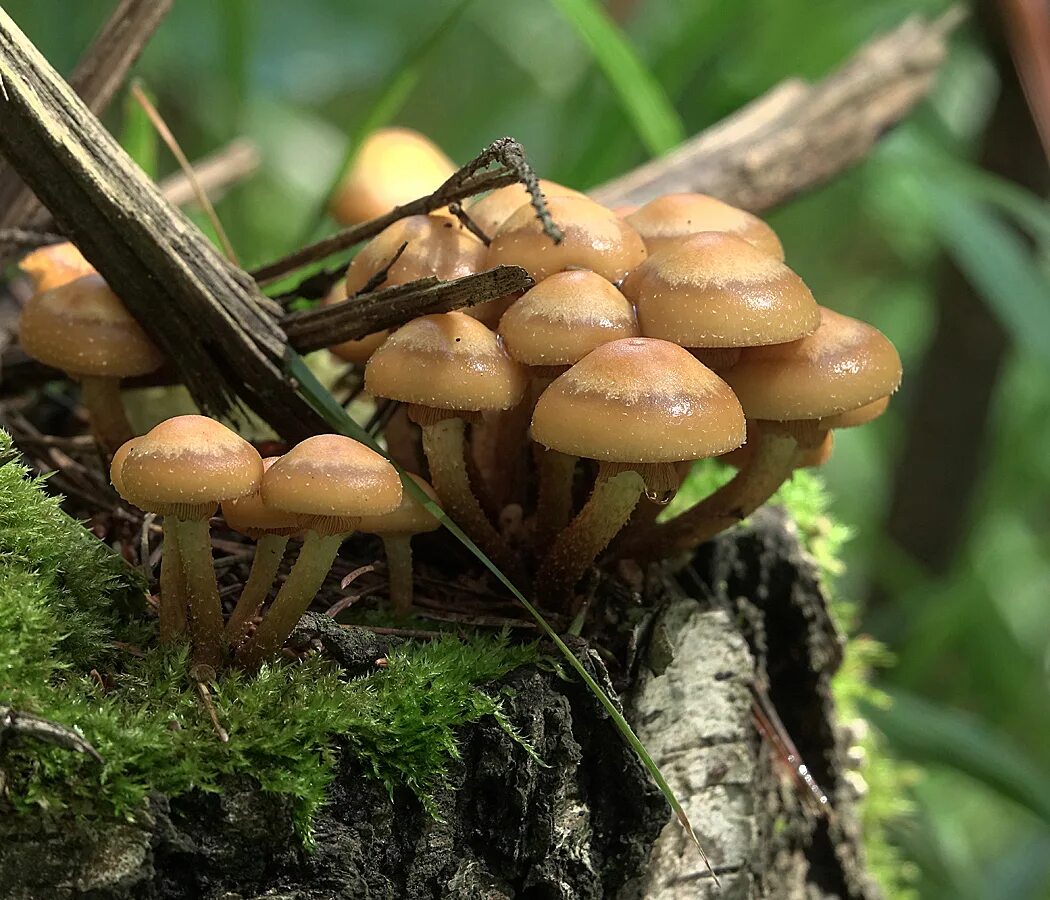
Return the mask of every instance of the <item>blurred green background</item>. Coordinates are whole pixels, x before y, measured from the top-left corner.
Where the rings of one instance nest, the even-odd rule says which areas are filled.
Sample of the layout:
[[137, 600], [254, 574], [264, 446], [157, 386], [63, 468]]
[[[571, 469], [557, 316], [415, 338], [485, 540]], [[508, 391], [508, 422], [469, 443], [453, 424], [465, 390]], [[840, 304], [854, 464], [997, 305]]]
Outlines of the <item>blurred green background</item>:
[[[840, 593], [868, 603], [862, 627], [890, 646], [897, 663], [877, 676], [897, 703], [879, 718], [897, 755], [925, 766], [914, 788], [914, 814], [892, 834], [915, 867], [914, 890], [923, 898], [1045, 898], [1050, 896], [1050, 655], [1050, 302], [1047, 167], [988, 2], [953, 38], [951, 55], [929, 100], [860, 167], [771, 215], [793, 265], [825, 305], [868, 319], [896, 341], [906, 366], [905, 384], [888, 415], [872, 426], [840, 433], [827, 474], [837, 515], [855, 530]], [[223, 198], [217, 209], [244, 264], [258, 264], [302, 243], [353, 135], [384, 119], [423, 130], [461, 163], [498, 135], [522, 140], [541, 175], [584, 189], [644, 160], [657, 146], [711, 124], [788, 76], [821, 77], [867, 39], [916, 13], [935, 15], [947, 6], [935, 0], [610, 0], [606, 7], [652, 80], [648, 96], [636, 72], [614, 85], [600, 61], [616, 48], [607, 36], [588, 43], [577, 29], [598, 0], [480, 0], [464, 5], [443, 0], [219, 0], [180, 0], [136, 69], [192, 159], [243, 133], [258, 142], [265, 162], [258, 175]], [[67, 72], [112, 5], [106, 0], [11, 0], [4, 5], [60, 70]], [[131, 142], [141, 133], [142, 117], [121, 99], [107, 116], [111, 128]], [[147, 145], [140, 158], [155, 155], [157, 175], [175, 168], [165, 150]]]

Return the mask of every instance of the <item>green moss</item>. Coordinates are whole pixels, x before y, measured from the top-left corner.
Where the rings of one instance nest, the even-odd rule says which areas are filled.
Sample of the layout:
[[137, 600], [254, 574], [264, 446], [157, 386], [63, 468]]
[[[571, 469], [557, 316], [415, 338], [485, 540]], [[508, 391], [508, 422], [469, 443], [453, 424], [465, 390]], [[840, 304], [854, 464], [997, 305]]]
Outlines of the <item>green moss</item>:
[[464, 724], [490, 715], [511, 731], [501, 713], [499, 695], [479, 688], [537, 657], [535, 647], [511, 645], [504, 635], [408, 644], [389, 654], [387, 668], [373, 676], [350, 679], [333, 663], [316, 657], [301, 663], [266, 667], [256, 676], [229, 674], [215, 689], [213, 702], [230, 741], [221, 743], [195, 689], [186, 681], [186, 649], [152, 646], [152, 627], [142, 617], [143, 582], [123, 561], [60, 510], [11, 458], [9, 439], [0, 435], [0, 621], [0, 698], [6, 704], [79, 730], [103, 756], [104, 763], [26, 738], [11, 745], [3, 758], [9, 801], [16, 812], [45, 810], [53, 815], [136, 819], [151, 789], [174, 796], [194, 788], [217, 792], [227, 778], [251, 776], [267, 791], [294, 796], [303, 836], [331, 778], [337, 739], [361, 761], [366, 771], [389, 788], [408, 787], [427, 804], [457, 755], [457, 730]]

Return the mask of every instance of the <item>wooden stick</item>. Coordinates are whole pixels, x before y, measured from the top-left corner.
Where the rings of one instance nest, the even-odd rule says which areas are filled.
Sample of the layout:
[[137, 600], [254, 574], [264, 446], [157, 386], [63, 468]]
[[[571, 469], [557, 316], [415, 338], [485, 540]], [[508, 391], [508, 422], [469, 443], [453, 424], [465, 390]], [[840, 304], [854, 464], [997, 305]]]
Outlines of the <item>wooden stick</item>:
[[880, 137], [912, 109], [926, 94], [946, 53], [946, 39], [965, 16], [961, 7], [954, 7], [933, 22], [914, 16], [894, 30], [867, 43], [835, 71], [813, 86], [795, 78], [784, 82], [754, 102], [663, 156], [592, 190], [592, 197], [609, 206], [643, 203], [663, 193], [704, 192], [754, 212], [764, 211], [836, 176], [865, 157]]
[[[91, 111], [99, 115], [106, 109], [144, 47], [173, 6], [174, 0], [121, 0], [76, 66], [69, 82]], [[11, 168], [5, 168], [0, 173], [0, 228], [21, 226], [40, 231], [48, 218], [39, 201]]]

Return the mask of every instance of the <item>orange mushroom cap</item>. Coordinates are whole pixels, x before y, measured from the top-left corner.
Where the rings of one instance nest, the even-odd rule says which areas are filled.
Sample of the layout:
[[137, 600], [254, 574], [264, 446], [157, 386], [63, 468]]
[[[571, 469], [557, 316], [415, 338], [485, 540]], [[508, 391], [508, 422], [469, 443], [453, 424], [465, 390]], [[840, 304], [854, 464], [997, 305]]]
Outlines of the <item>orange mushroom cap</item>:
[[[470, 204], [467, 210], [470, 217], [489, 238], [493, 237], [502, 225], [522, 206], [531, 204], [531, 196], [522, 183], [515, 183], [495, 190]], [[566, 196], [584, 197], [582, 193], [551, 181], [540, 179], [538, 184], [545, 198], [549, 200], [555, 197]]]
[[531, 205], [520, 207], [496, 232], [488, 251], [486, 268], [501, 264], [521, 265], [537, 281], [569, 268], [588, 269], [612, 282], [617, 282], [646, 258], [646, 250], [642, 240], [632, 227], [610, 210], [585, 197], [552, 197], [547, 203], [552, 219], [563, 232], [563, 240], [557, 244], [546, 234]]
[[677, 462], [722, 454], [742, 444], [745, 438], [744, 414], [728, 385], [684, 349], [669, 342], [647, 338], [629, 338], [603, 344], [555, 380], [538, 399], [532, 422], [532, 437], [542, 445], [567, 454], [609, 462], [645, 464]]
[[42, 247], [31, 252], [21, 259], [18, 265], [20, 270], [30, 278], [36, 292], [48, 291], [95, 272], [94, 268], [82, 255], [77, 247], [69, 241]]
[[[441, 523], [417, 499], [411, 491], [403, 490], [401, 503], [396, 510], [385, 514], [362, 516], [357, 525], [357, 530], [368, 533], [380, 535], [402, 534], [409, 535], [433, 531], [439, 528]], [[440, 505], [439, 499], [433, 488], [420, 476], [408, 472], [408, 475], [429, 498]]]
[[707, 195], [696, 193], [665, 194], [627, 214], [627, 220], [642, 237], [650, 254], [674, 245], [683, 238], [703, 232], [726, 232], [742, 238], [759, 250], [783, 261], [784, 251], [777, 235], [767, 223], [752, 214]]

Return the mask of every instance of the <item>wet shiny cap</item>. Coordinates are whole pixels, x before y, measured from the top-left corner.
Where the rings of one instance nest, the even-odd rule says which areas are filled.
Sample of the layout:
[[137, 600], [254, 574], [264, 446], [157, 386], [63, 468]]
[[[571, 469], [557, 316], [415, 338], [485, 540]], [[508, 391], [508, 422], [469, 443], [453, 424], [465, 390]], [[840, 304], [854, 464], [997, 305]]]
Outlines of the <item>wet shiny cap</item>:
[[610, 210], [585, 197], [554, 197], [547, 201], [551, 216], [563, 233], [563, 240], [558, 245], [546, 234], [531, 205], [520, 207], [496, 232], [488, 251], [485, 269], [502, 264], [523, 266], [536, 281], [570, 268], [587, 268], [615, 284], [646, 258], [646, 251], [642, 240], [632, 227]]
[[653, 254], [628, 276], [621, 287], [625, 296], [636, 304], [641, 334], [668, 340], [689, 348], [734, 348], [779, 343], [795, 340], [815, 331], [820, 322], [819, 309], [808, 287], [789, 267], [736, 236], [724, 233], [710, 232], [691, 237]]
[[42, 247], [33, 251], [22, 258], [18, 265], [19, 269], [31, 279], [36, 292], [48, 291], [96, 271], [82, 255], [76, 246], [69, 241]]
[[19, 329], [19, 341], [26, 355], [76, 376], [105, 376], [120, 378], [142, 375], [155, 371], [163, 364], [164, 356], [100, 276], [91, 274], [31, 297], [22, 311]]
[[[522, 183], [515, 183], [496, 190], [470, 204], [467, 210], [470, 217], [489, 238], [493, 237], [506, 220], [524, 205], [531, 204], [531, 196]], [[584, 197], [582, 193], [548, 180], [540, 179], [538, 184], [545, 198], [549, 200], [555, 197], [568, 196]]]
[[[402, 497], [402, 484], [396, 470], [388, 460], [363, 444], [342, 435], [326, 434], [308, 438], [295, 446], [268, 469], [262, 481], [262, 498], [266, 504], [301, 516], [335, 520], [356, 519], [362, 516], [390, 513], [399, 507]], [[301, 518], [304, 525], [309, 523]]]
[[780, 240], [768, 224], [752, 214], [707, 195], [695, 193], [662, 195], [629, 213], [626, 218], [642, 237], [650, 254], [655, 253], [691, 235], [703, 232], [726, 232], [742, 238], [759, 250], [783, 262], [784, 252]]
[[123, 481], [122, 468], [125, 460], [133, 448], [141, 439], [141, 437], [134, 437], [127, 441], [118, 448], [111, 459], [110, 469], [111, 483], [119, 495], [127, 499], [126, 488]]
[[568, 454], [610, 462], [639, 463], [675, 462], [719, 455], [741, 445], [745, 438], [745, 421], [740, 405], [727, 385], [687, 351], [669, 342], [645, 338], [630, 338], [603, 344], [555, 380], [539, 398], [532, 421], [532, 437], [544, 446]]
[[[385, 329], [358, 339], [353, 339], [328, 347], [329, 351], [338, 357], [348, 362], [359, 365], [363, 365], [375, 350], [388, 336], [389, 330]], [[330, 290], [322, 302], [321, 306], [331, 306], [339, 304], [347, 299], [346, 283], [344, 279], [340, 279]]]
[[574, 270], [549, 276], [514, 302], [500, 320], [499, 333], [510, 356], [525, 366], [561, 366], [574, 364], [600, 345], [616, 339], [639, 336], [638, 326], [633, 306], [609, 281], [587, 270]]
[[405, 251], [389, 269], [386, 278], [377, 289], [394, 286], [431, 276], [444, 280], [458, 278], [480, 271], [484, 268], [485, 246], [456, 221], [442, 216], [410, 216], [391, 225], [363, 247], [347, 269], [345, 286], [348, 295], [363, 289], [373, 277], [386, 268], [401, 246], [407, 243]]
[[[262, 496], [260, 481], [259, 490], [239, 498], [225, 500], [222, 504], [222, 512], [228, 526], [232, 529], [253, 538], [257, 538], [263, 534], [292, 535], [302, 531], [298, 518], [293, 514], [266, 504]], [[262, 461], [264, 475], [280, 457], [266, 457]]]
[[120, 474], [123, 484], [122, 496], [141, 508], [154, 511], [164, 511], [159, 507], [177, 505], [212, 504], [253, 493], [258, 489], [263, 471], [261, 456], [252, 445], [221, 423], [204, 416], [186, 415], [165, 420], [136, 440], [124, 459]]
[[[375, 516], [361, 516], [356, 530], [379, 535], [390, 534], [402, 534], [409, 535], [432, 531], [440, 527], [440, 522], [419, 502], [411, 491], [403, 490], [402, 500], [397, 509], [387, 514]], [[422, 478], [411, 473], [407, 474], [429, 498], [440, 505], [437, 495], [431, 486]]]
[[511, 408], [521, 400], [526, 382], [524, 369], [508, 357], [495, 334], [478, 321], [458, 312], [423, 316], [411, 321], [393, 333], [371, 357], [365, 369], [365, 390], [374, 396], [440, 409], [471, 411], [499, 410]]
[[363, 141], [330, 204], [331, 215], [341, 224], [352, 225], [384, 215], [396, 207], [432, 193], [456, 170], [454, 164], [435, 144], [422, 134], [408, 128], [383, 128], [373, 132]]
[[902, 373], [900, 359], [892, 343], [877, 329], [861, 321], [821, 308], [821, 325], [811, 336], [790, 343], [745, 349], [736, 365], [723, 373], [723, 377], [735, 391], [749, 418], [783, 421], [822, 419], [857, 409], [892, 394], [899, 385]]

